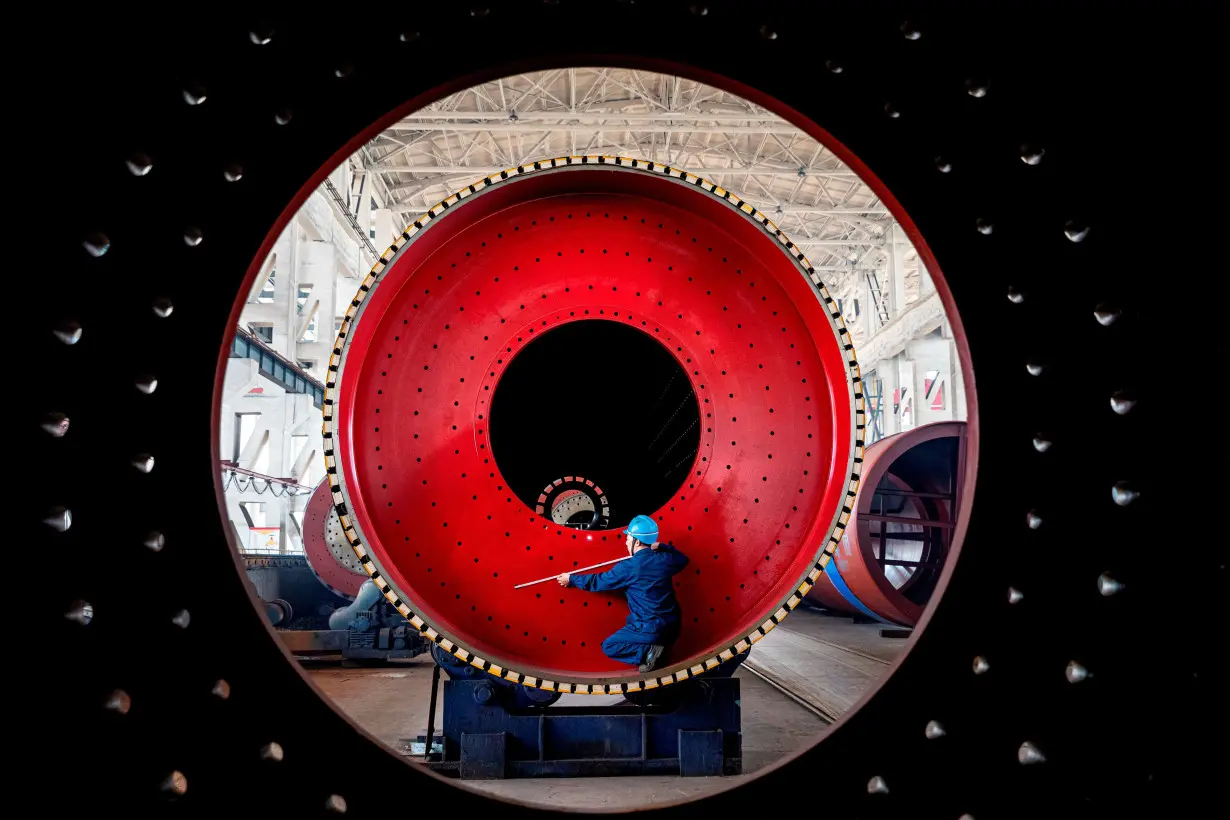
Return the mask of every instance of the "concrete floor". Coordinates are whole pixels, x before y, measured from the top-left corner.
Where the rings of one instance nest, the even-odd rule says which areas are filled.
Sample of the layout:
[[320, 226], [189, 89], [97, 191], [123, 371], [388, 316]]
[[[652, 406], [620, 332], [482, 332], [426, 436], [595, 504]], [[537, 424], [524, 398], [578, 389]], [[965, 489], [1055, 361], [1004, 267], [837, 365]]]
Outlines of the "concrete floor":
[[[680, 801], [729, 789], [756, 775], [757, 771], [816, 743], [828, 728], [826, 722], [750, 671], [741, 668], [736, 674], [741, 683], [743, 774], [733, 778], [684, 778], [673, 776], [514, 780], [478, 782], [451, 780], [456, 786], [533, 806], [596, 811], [622, 810]], [[757, 645], [751, 654], [758, 668], [806, 702], [823, 705], [829, 714], [841, 714], [859, 698], [863, 690], [885, 673], [905, 642], [881, 638], [876, 624], [851, 624], [850, 620], [801, 609]], [[406, 742], [425, 732], [432, 671], [431, 659], [424, 656], [395, 665], [371, 668], [344, 668], [335, 664], [321, 664], [307, 670], [317, 685], [337, 706], [369, 734], [398, 754], [409, 754]], [[621, 699], [564, 695], [559, 705], [598, 705], [616, 702]], [[437, 703], [435, 727], [442, 726], [443, 700]]]

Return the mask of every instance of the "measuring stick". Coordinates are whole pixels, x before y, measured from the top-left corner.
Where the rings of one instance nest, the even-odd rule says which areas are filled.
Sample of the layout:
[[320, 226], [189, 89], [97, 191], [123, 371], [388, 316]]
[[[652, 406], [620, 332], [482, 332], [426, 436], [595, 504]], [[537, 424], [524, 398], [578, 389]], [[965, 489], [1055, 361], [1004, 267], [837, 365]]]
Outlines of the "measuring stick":
[[[621, 562], [628, 559], [632, 556], [625, 556], [625, 557], [573, 570], [566, 574], [580, 573], [589, 570]], [[514, 586], [514, 590], [554, 580], [562, 573], [557, 574], [549, 577], [517, 585]]]

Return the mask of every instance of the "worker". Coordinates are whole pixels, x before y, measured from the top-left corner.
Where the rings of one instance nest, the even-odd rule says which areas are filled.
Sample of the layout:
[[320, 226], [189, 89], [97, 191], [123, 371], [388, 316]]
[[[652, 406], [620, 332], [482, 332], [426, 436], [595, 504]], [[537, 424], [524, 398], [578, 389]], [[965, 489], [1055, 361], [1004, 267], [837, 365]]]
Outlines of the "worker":
[[670, 543], [660, 543], [657, 524], [649, 516], [637, 515], [623, 532], [629, 557], [602, 573], [577, 574], [563, 573], [555, 578], [561, 586], [571, 586], [591, 593], [623, 589], [630, 609], [625, 626], [607, 638], [602, 645], [603, 652], [614, 661], [638, 665], [639, 672], [648, 673], [659, 663], [667, 647], [678, 638], [682, 619], [682, 611], [675, 597], [671, 580], [690, 560]]

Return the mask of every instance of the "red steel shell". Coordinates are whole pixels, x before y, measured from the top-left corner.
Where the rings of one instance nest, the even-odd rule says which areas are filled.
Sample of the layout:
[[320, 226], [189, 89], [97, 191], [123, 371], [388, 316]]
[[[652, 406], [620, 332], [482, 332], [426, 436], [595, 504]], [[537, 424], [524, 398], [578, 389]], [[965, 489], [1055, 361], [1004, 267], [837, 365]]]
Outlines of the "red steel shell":
[[[369, 278], [344, 326], [326, 398], [326, 460], [339, 512], [377, 584], [425, 633], [462, 658], [509, 679], [572, 691], [617, 691], [679, 680], [761, 635], [800, 601], [835, 547], [858, 477], [863, 420], [861, 380], [836, 304], [806, 274], [806, 260], [765, 222], [737, 209], [739, 200], [663, 174], [625, 168], [573, 167], [533, 173], [474, 191], [413, 234], [377, 279]], [[520, 348], [556, 326], [589, 319], [617, 321], [657, 339], [687, 371], [702, 411], [701, 443], [690, 476], [663, 508], [651, 511], [664, 535], [692, 559], [675, 584], [686, 622], [665, 668], [646, 678], [604, 656], [600, 643], [623, 624], [628, 610], [619, 594], [592, 594], [547, 584], [514, 591], [513, 585], [625, 555], [618, 531], [582, 533], [544, 520], [509, 491], [489, 448], [487, 411], [501, 375]], [[542, 409], [545, 426], [569, 409], [565, 401]]]
[[[847, 528], [834, 557], [836, 569], [852, 593], [870, 610], [885, 620], [911, 627], [918, 622], [924, 607], [910, 600], [885, 577], [874, 554], [871, 523], [861, 517], [870, 514], [875, 490], [884, 480], [898, 488], [926, 492], [936, 491], [931, 487], [910, 487], [892, 474], [892, 465], [910, 450], [926, 442], [944, 438], [963, 438], [966, 433], [966, 421], [930, 423], [880, 440], [866, 447], [861, 486], [855, 501], [855, 526]], [[860, 614], [835, 588], [826, 573], [812, 588], [806, 597], [830, 609], [853, 614]], [[949, 513], [939, 504], [935, 513], [929, 513], [918, 500], [913, 499], [919, 518], [947, 522]], [[961, 489], [958, 485], [956, 492], [957, 504], [961, 503]]]
[[330, 547], [328, 530], [331, 522], [336, 521], [336, 513], [333, 506], [329, 483], [323, 479], [313, 492], [305, 509], [302, 539], [306, 558], [311, 569], [325, 586], [340, 595], [353, 600], [360, 586], [369, 576], [365, 573], [358, 573], [339, 562]]

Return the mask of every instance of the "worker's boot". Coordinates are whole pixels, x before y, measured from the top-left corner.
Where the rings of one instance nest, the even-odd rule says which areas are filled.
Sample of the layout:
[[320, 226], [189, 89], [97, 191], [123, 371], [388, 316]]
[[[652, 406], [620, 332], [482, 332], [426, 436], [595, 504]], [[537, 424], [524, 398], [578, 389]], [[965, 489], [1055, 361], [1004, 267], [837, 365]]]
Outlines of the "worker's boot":
[[639, 665], [638, 670], [642, 673], [646, 673], [650, 671], [654, 668], [664, 652], [664, 645], [654, 644], [648, 648], [645, 657], [644, 662]]

